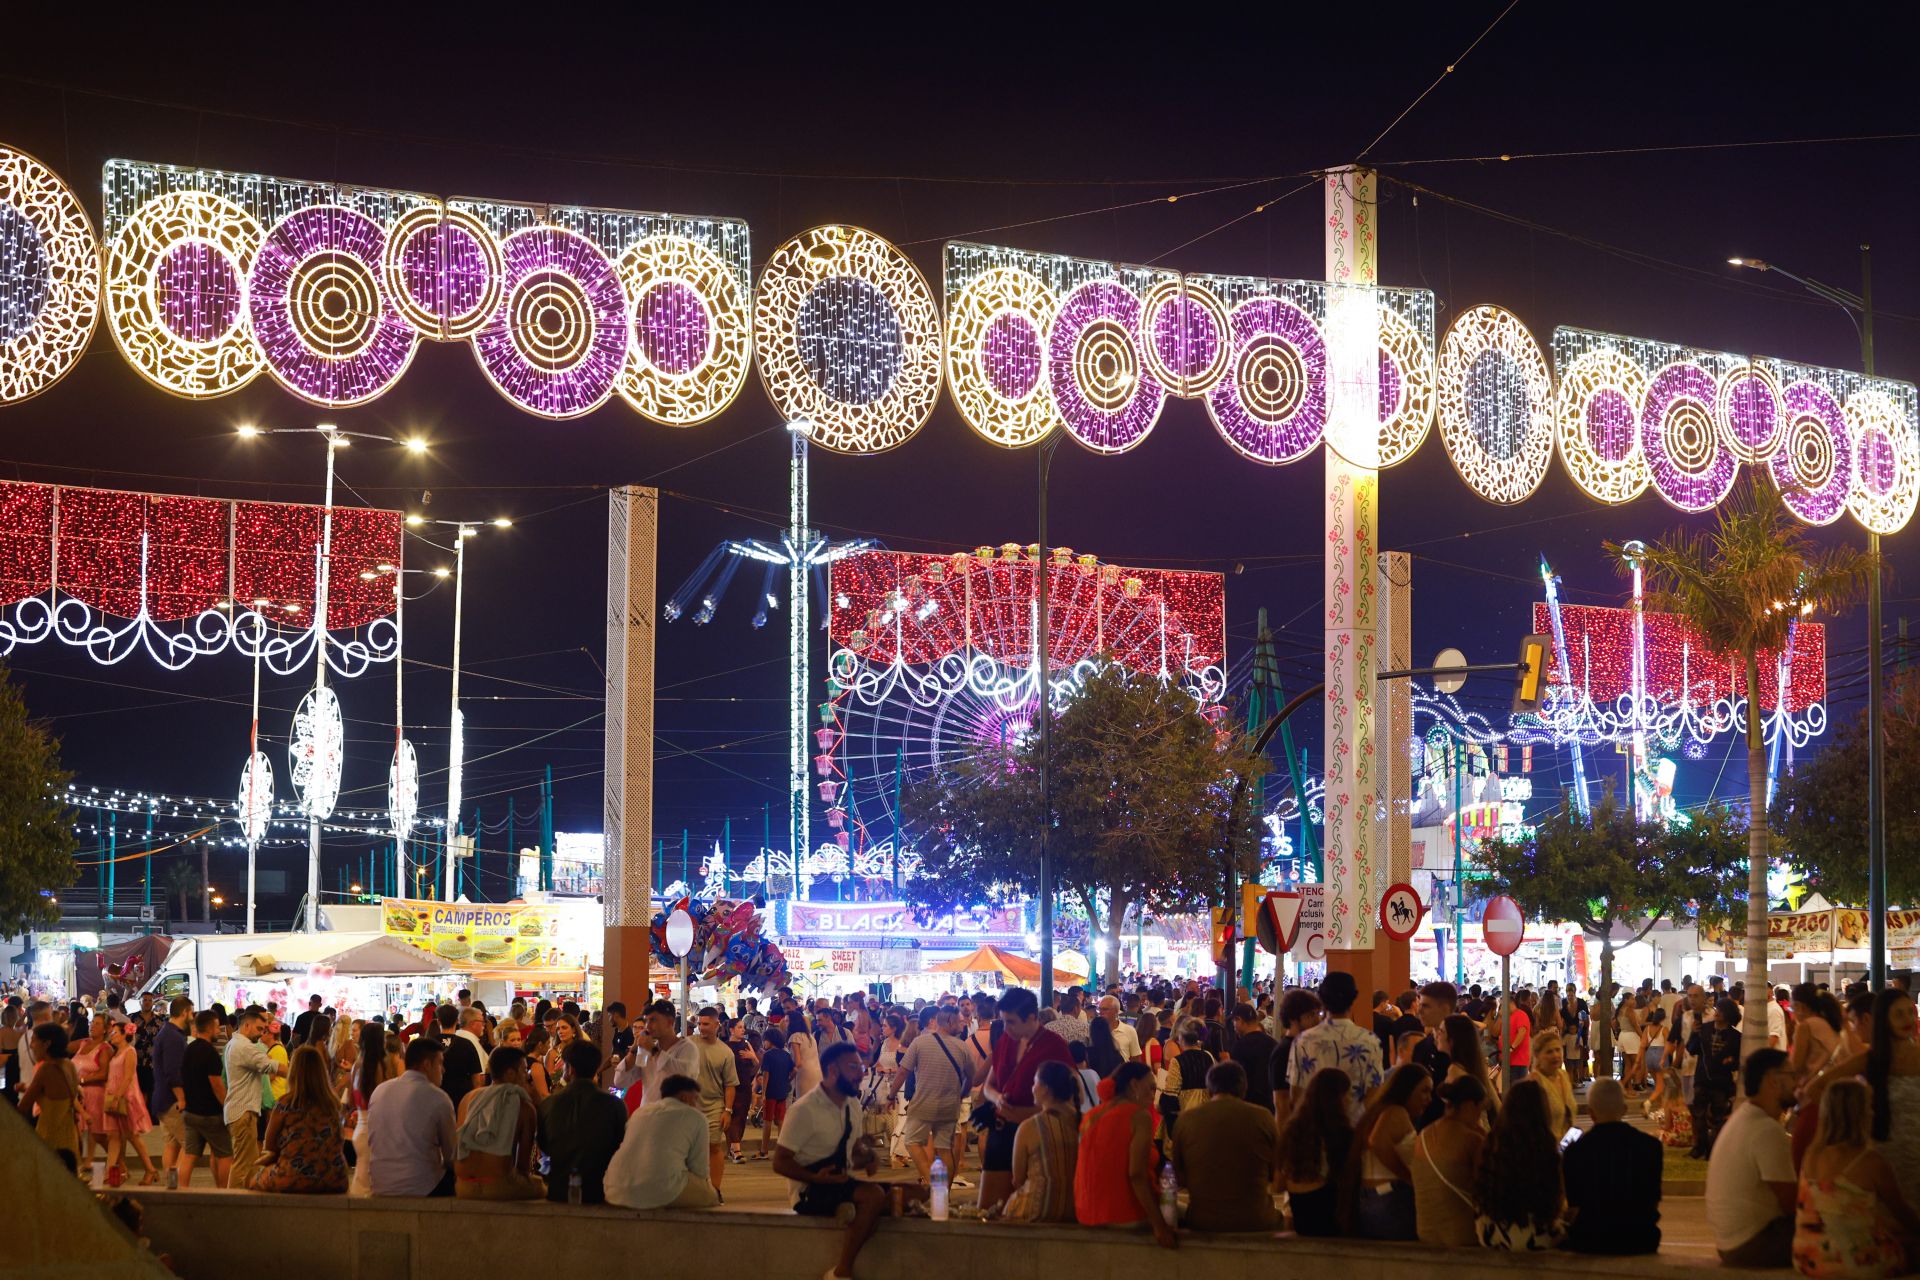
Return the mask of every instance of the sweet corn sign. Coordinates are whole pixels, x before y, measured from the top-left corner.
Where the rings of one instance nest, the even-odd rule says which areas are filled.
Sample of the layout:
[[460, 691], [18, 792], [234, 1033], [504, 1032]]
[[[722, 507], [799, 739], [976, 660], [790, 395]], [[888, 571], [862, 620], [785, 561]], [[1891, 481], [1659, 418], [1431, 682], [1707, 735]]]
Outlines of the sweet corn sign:
[[549, 967], [560, 963], [559, 912], [554, 907], [533, 905], [451, 904], [426, 900], [388, 899], [383, 902], [383, 933], [449, 962], [457, 970]]

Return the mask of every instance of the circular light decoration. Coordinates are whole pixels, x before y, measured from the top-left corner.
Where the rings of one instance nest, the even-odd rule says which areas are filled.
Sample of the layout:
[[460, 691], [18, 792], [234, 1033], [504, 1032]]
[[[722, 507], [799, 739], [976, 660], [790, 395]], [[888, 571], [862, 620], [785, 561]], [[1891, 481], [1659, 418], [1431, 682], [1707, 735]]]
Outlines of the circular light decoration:
[[1239, 304], [1231, 314], [1231, 355], [1228, 373], [1206, 398], [1209, 415], [1220, 434], [1243, 456], [1269, 465], [1297, 461], [1322, 441], [1327, 419], [1326, 345], [1317, 322], [1299, 307], [1274, 297], [1255, 297]]
[[1614, 348], [1594, 348], [1576, 357], [1560, 378], [1556, 394], [1556, 431], [1561, 458], [1570, 476], [1582, 491], [1599, 502], [1618, 504], [1637, 498], [1651, 484], [1651, 475], [1640, 442], [1638, 424], [1649, 381], [1638, 363]]
[[731, 403], [746, 379], [751, 357], [751, 304], [734, 270], [710, 248], [682, 236], [658, 235], [638, 240], [622, 254], [617, 270], [631, 308], [630, 343], [617, 386], [621, 396], [648, 420], [674, 426], [692, 425], [713, 418]]
[[273, 799], [273, 775], [269, 759], [264, 753], [255, 751], [243, 767], [239, 785], [236, 816], [246, 842], [256, 846], [265, 836], [272, 813]]
[[99, 316], [100, 252], [89, 218], [73, 193], [57, 175], [27, 154], [0, 145], [0, 404], [26, 400], [58, 382], [77, 362], [90, 341]]
[[1142, 300], [1114, 280], [1092, 280], [1078, 285], [1062, 300], [1048, 339], [1048, 377], [1053, 398], [1066, 428], [1081, 444], [1106, 455], [1125, 451], [1142, 442], [1158, 420], [1167, 391], [1145, 366], [1139, 339]]
[[343, 726], [337, 696], [331, 688], [324, 687], [309, 692], [300, 703], [295, 715], [290, 750], [292, 783], [300, 795], [304, 811], [314, 818], [325, 819], [332, 814], [339, 795], [343, 764]]
[[932, 293], [916, 265], [888, 241], [862, 228], [827, 225], [804, 232], [776, 250], [758, 279], [754, 323], [761, 378], [770, 400], [789, 422], [803, 423], [812, 442], [844, 453], [878, 453], [900, 444], [923, 426], [938, 396], [943, 358], [939, 313]]
[[405, 841], [413, 828], [418, 811], [419, 791], [419, 775], [416, 751], [411, 742], [403, 738], [397, 743], [395, 755], [390, 765], [388, 784], [388, 806], [392, 832], [396, 840]]
[[1886, 535], [1901, 531], [1912, 517], [1920, 490], [1920, 443], [1915, 440], [1914, 427], [1897, 401], [1880, 388], [1868, 387], [1848, 398], [1843, 411], [1854, 442], [1855, 458], [1853, 489], [1848, 505], [1856, 519], [1870, 531]]
[[1450, 325], [1441, 346], [1437, 369], [1439, 426], [1450, 460], [1469, 487], [1489, 501], [1510, 505], [1523, 501], [1537, 489], [1550, 463], [1554, 443], [1552, 378], [1537, 342], [1518, 317], [1500, 306], [1480, 305], [1461, 312]]
[[1669, 504], [1682, 511], [1697, 513], [1711, 510], [1730, 493], [1738, 468], [1733, 450], [1722, 445], [1715, 421], [1718, 388], [1714, 376], [1699, 364], [1678, 361], [1660, 370], [1650, 381], [1639, 424], [1640, 442], [1654, 487]]
[[534, 226], [513, 233], [501, 243], [505, 267], [503, 300], [492, 316], [472, 337], [476, 355], [489, 380], [509, 400], [532, 413], [559, 420], [588, 413], [610, 399], [627, 355], [629, 332], [626, 296], [612, 264], [593, 242], [562, 227]]
[[1047, 335], [1055, 315], [1055, 298], [1047, 285], [1031, 273], [1009, 266], [985, 270], [960, 291], [947, 318], [947, 377], [953, 398], [967, 424], [988, 440], [1013, 449], [1044, 440], [1058, 421], [1047, 374]]
[[1227, 307], [1213, 291], [1202, 285], [1177, 276], [1159, 281], [1149, 289], [1141, 303], [1140, 331], [1144, 338], [1142, 349], [1148, 372], [1172, 394], [1190, 398], [1207, 395], [1228, 373], [1232, 356], [1231, 324]]
[[1411, 457], [1427, 437], [1433, 420], [1435, 400], [1435, 374], [1432, 350], [1417, 326], [1400, 313], [1386, 306], [1379, 307], [1380, 345], [1379, 395], [1380, 423], [1378, 468], [1391, 467]]
[[423, 337], [438, 341], [464, 340], [485, 324], [498, 306], [503, 293], [504, 261], [499, 242], [486, 224], [468, 211], [442, 205], [422, 205], [404, 213], [388, 228], [382, 265], [386, 294], [394, 307]]
[[1780, 447], [1785, 420], [1778, 382], [1772, 371], [1763, 366], [1748, 363], [1739, 366], [1721, 380], [1715, 402], [1716, 424], [1723, 442], [1741, 463], [1756, 464], [1769, 461]]
[[106, 254], [105, 287], [109, 328], [129, 365], [155, 385], [178, 396], [197, 399], [229, 394], [255, 378], [264, 360], [250, 327], [247, 282], [265, 234], [257, 221], [240, 206], [220, 196], [198, 191], [175, 191], [141, 204], [123, 227]]
[[389, 302], [380, 282], [386, 235], [374, 219], [348, 207], [322, 204], [299, 210], [282, 219], [264, 239], [250, 275], [249, 308], [254, 334], [273, 376], [293, 393], [316, 404], [337, 408], [360, 404], [379, 396], [406, 371], [418, 347], [419, 335]]
[[1786, 506], [1797, 518], [1810, 525], [1831, 524], [1845, 510], [1854, 487], [1855, 437], [1837, 400], [1823, 387], [1811, 381], [1797, 381], [1785, 388], [1782, 397], [1784, 427], [1782, 443], [1769, 464], [1775, 484]]

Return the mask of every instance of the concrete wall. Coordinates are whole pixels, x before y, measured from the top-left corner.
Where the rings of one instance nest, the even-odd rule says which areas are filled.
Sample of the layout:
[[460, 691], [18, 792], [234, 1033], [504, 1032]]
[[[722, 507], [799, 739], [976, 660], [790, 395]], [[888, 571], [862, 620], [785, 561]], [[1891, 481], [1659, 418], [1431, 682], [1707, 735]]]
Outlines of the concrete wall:
[[[742, 1270], [756, 1280], [817, 1280], [835, 1260], [840, 1236], [837, 1225], [785, 1215], [738, 1212], [639, 1212], [620, 1209], [430, 1200], [377, 1200], [203, 1191], [145, 1193], [148, 1232], [186, 1280], [223, 1280], [235, 1273], [235, 1244], [276, 1241], [272, 1255], [287, 1274], [361, 1280], [472, 1280], [505, 1257], [537, 1257], [539, 1273], [562, 1277], [637, 1271], [664, 1280]], [[1184, 1237], [1177, 1256], [1158, 1250], [1144, 1233], [1065, 1227], [1030, 1227], [915, 1221], [884, 1224], [859, 1261], [858, 1276], [988, 1277], [992, 1280], [1138, 1280], [1173, 1265], [1179, 1275], [1224, 1280], [1431, 1280], [1437, 1270], [1462, 1276], [1560, 1274], [1633, 1280], [1702, 1276], [1703, 1268], [1654, 1258], [1604, 1259], [1558, 1254], [1511, 1256], [1494, 1252], [1264, 1236]], [[1716, 1277], [1776, 1275], [1715, 1270]]]
[[32, 1277], [36, 1280], [166, 1280], [167, 1273], [154, 1256], [144, 1250], [35, 1133], [14, 1108], [0, 1104], [0, 1233], [6, 1244], [0, 1251], [0, 1277]]

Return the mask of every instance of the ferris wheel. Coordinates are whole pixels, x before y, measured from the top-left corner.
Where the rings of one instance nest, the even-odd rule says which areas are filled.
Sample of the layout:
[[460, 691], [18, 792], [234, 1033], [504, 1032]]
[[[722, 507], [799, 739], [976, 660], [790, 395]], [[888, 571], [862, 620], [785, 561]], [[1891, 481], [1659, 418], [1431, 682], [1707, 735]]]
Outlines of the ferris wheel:
[[[829, 703], [821, 705], [814, 773], [829, 827], [856, 878], [890, 875], [900, 788], [926, 776], [1018, 745], [1032, 729], [1038, 706], [1035, 665], [1038, 565], [1031, 549], [1011, 544], [944, 556], [872, 550], [849, 556], [831, 567]], [[1177, 680], [1205, 704], [1217, 703], [1224, 689], [1224, 579], [1219, 574], [1123, 568], [1060, 547], [1048, 558], [1050, 686], [1056, 703], [1107, 658], [1145, 677]]]

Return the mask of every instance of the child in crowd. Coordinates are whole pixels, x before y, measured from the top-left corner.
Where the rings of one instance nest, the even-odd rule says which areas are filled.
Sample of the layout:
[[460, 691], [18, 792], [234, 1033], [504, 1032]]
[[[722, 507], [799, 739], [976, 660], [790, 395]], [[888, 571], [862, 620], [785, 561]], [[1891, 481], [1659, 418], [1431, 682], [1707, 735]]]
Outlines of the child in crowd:
[[1693, 1117], [1685, 1098], [1681, 1076], [1677, 1066], [1668, 1065], [1660, 1071], [1655, 1091], [1645, 1102], [1647, 1114], [1658, 1122], [1660, 1139], [1665, 1146], [1688, 1151], [1694, 1146]]

